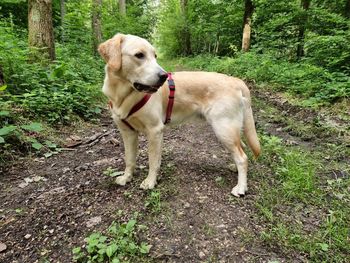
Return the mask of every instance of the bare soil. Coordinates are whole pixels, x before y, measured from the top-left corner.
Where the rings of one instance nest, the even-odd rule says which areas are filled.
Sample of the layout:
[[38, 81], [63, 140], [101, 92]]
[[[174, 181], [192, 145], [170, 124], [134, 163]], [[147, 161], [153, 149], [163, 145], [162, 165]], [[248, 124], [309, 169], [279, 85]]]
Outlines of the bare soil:
[[[122, 141], [109, 116], [104, 116], [98, 124], [88, 128], [80, 127], [83, 131], [79, 136], [86, 141], [95, 137], [91, 142], [78, 145], [49, 158], [39, 157], [22, 159], [3, 170], [0, 180], [0, 243], [6, 244], [6, 249], [0, 252], [0, 263], [21, 262], [72, 262], [72, 248], [82, 245], [86, 236], [95, 231], [103, 231], [114, 221], [125, 221], [132, 217], [135, 211], [140, 213], [139, 221], [148, 227], [148, 231], [139, 237], [153, 246], [149, 256], [150, 262], [267, 262], [277, 260], [281, 262], [306, 262], [305, 254], [286, 255], [277, 248], [266, 246], [259, 237], [262, 227], [257, 224], [255, 200], [259, 197], [259, 181], [254, 175], [259, 169], [259, 162], [250, 162], [249, 193], [243, 198], [230, 197], [231, 188], [236, 184], [236, 172], [232, 171], [232, 161], [228, 152], [223, 149], [208, 125], [186, 124], [165, 132], [161, 176], [157, 188], [161, 194], [161, 212], [156, 212], [145, 204], [150, 194], [138, 188], [147, 173], [147, 158], [146, 139], [141, 136], [138, 161], [140, 166], [137, 170], [133, 181], [123, 188], [112, 183], [114, 179], [102, 174], [110, 166], [121, 172], [124, 168]], [[259, 128], [268, 133], [276, 134], [288, 140], [300, 143], [304, 140], [280, 129], [284, 124], [270, 121], [258, 110], [255, 115]], [[24, 187], [25, 177], [33, 180]], [[75, 133], [65, 135], [74, 138]]]

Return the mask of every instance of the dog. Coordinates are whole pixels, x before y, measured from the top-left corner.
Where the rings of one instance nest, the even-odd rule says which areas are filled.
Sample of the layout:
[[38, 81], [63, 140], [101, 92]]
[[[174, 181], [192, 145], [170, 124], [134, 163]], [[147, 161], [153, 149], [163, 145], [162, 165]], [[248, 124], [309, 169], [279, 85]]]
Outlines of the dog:
[[[123, 175], [116, 178], [116, 183], [122, 186], [131, 181], [136, 164], [136, 160], [138, 144], [138, 133], [146, 134], [148, 141], [149, 169], [148, 175], [140, 185], [141, 189], [153, 189], [157, 182], [157, 176], [160, 170], [164, 123], [170, 90], [167, 82], [168, 74], [157, 62], [157, 57], [155, 49], [147, 40], [133, 35], [116, 34], [115, 36], [99, 45], [98, 51], [106, 63], [105, 70], [105, 77], [102, 91], [110, 100], [109, 104], [112, 116], [121, 134], [124, 143], [126, 168]], [[242, 129], [249, 146], [257, 158], [261, 150], [255, 127], [251, 105], [250, 92], [243, 80], [222, 74], [210, 72], [176, 72], [171, 74], [176, 86], [175, 97], [172, 112], [170, 126], [175, 125], [187, 120], [205, 120], [211, 125], [217, 137], [232, 154], [238, 173], [238, 182], [231, 192], [236, 197], [244, 196], [247, 190], [247, 179], [248, 159], [244, 151], [240, 136]], [[144, 98], [145, 94], [151, 94], [145, 104], [135, 112], [129, 116], [131, 109]]]

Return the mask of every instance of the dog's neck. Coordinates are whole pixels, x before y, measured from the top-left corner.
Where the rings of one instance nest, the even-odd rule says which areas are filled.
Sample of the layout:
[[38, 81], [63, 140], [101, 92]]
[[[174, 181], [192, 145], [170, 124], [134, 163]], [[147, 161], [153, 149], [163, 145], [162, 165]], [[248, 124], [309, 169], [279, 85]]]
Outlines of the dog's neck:
[[118, 108], [124, 108], [125, 111], [129, 111], [133, 106], [136, 103], [145, 95], [137, 91], [133, 88], [131, 83], [123, 78], [119, 76], [112, 71], [106, 67], [106, 74], [102, 90], [105, 95], [113, 102], [113, 107]]

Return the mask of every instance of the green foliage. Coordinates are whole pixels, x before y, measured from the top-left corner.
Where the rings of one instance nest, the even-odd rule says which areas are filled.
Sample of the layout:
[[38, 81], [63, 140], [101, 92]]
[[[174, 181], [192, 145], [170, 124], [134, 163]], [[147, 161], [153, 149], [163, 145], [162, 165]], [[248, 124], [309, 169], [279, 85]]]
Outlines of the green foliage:
[[126, 1], [126, 12], [127, 12], [125, 16], [119, 13], [118, 1], [107, 0], [109, 1], [104, 2], [103, 9], [102, 21], [103, 27], [103, 34], [106, 39], [111, 37], [117, 33], [121, 33], [137, 35], [150, 40], [156, 20], [155, 10], [151, 1], [142, 0], [138, 0]]
[[148, 197], [147, 198], [145, 203], [145, 207], [149, 208], [153, 213], [159, 213], [161, 210], [161, 194], [158, 190], [154, 190], [150, 192]]
[[131, 219], [126, 223], [118, 224], [114, 221], [108, 229], [106, 234], [98, 233], [94, 233], [86, 238], [86, 246], [82, 247], [77, 247], [73, 249], [73, 262], [110, 262], [117, 263], [136, 262], [135, 260], [149, 253], [151, 246], [144, 242], [138, 243], [136, 237], [137, 229], [143, 229], [143, 225], [137, 225], [137, 220]]
[[101, 64], [97, 63], [95, 59], [88, 55], [83, 53], [79, 56], [71, 57], [67, 49], [61, 46], [57, 47], [58, 60], [52, 65], [46, 66], [36, 63], [29, 64], [27, 61], [28, 50], [26, 44], [22, 39], [23, 33], [18, 34], [13, 27], [6, 23], [0, 23], [0, 63], [3, 67], [4, 74], [7, 85], [0, 99], [0, 104], [12, 105], [12, 107], [20, 107], [33, 118], [42, 118], [51, 123], [68, 123], [71, 119], [71, 115], [76, 114], [86, 118], [90, 118], [101, 110], [96, 106], [96, 99], [100, 97], [100, 90], [96, 86], [96, 79], [101, 80], [102, 76]]
[[[301, 251], [313, 262], [343, 262], [350, 250], [347, 240], [349, 231], [349, 207], [345, 204], [349, 202], [346, 192], [350, 184], [349, 178], [327, 180], [327, 184], [315, 176], [323, 168], [317, 157], [308, 152], [304, 152], [297, 148], [285, 146], [279, 138], [272, 136], [262, 136], [262, 147], [265, 153], [260, 161], [273, 169], [274, 174], [267, 180], [265, 172], [261, 176], [261, 189], [263, 196], [258, 199], [257, 206], [266, 227], [261, 233], [261, 237], [267, 244], [280, 247], [284, 251], [291, 249]], [[325, 212], [324, 216], [318, 215], [322, 221], [311, 229], [304, 226], [310, 224], [308, 216], [321, 206]], [[287, 211], [282, 214], [278, 211]], [[270, 188], [273, 183], [274, 187]]]
[[122, 171], [116, 171], [116, 169], [111, 168], [113, 167], [108, 167], [104, 172], [103, 170], [103, 174], [107, 176], [114, 177], [119, 176], [124, 174], [124, 172]]
[[243, 6], [241, 1], [209, 1], [201, 0], [193, 1], [188, 1], [188, 6], [185, 14], [180, 6], [180, 1], [172, 0], [162, 0], [160, 8], [159, 19], [157, 26], [157, 35], [156, 40], [162, 52], [168, 56], [177, 56], [185, 54], [184, 38], [183, 34], [188, 30], [191, 37], [191, 50], [193, 54], [210, 53], [218, 55], [224, 55], [234, 54], [240, 45], [243, 10]]

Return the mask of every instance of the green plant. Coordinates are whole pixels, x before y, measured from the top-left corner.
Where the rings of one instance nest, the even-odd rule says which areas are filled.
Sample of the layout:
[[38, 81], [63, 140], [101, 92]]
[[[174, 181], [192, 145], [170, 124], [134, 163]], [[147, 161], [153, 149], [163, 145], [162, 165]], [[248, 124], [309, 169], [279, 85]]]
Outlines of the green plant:
[[143, 225], [137, 225], [137, 220], [131, 219], [126, 223], [118, 224], [113, 222], [105, 234], [99, 233], [94, 233], [85, 239], [86, 244], [85, 248], [81, 247], [75, 247], [73, 250], [73, 262], [104, 262], [121, 263], [134, 262], [141, 258], [145, 255], [149, 253], [151, 246], [144, 242], [138, 243], [136, 236], [137, 229], [144, 229]]
[[158, 213], [160, 212], [162, 207], [161, 202], [161, 194], [159, 190], [152, 190], [149, 194], [147, 198], [145, 203], [145, 207], [149, 208], [153, 213]]
[[124, 172], [122, 171], [115, 171], [117, 170], [111, 167], [108, 167], [107, 169], [103, 171], [103, 174], [107, 176], [114, 177], [119, 176], [124, 174]]

